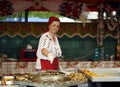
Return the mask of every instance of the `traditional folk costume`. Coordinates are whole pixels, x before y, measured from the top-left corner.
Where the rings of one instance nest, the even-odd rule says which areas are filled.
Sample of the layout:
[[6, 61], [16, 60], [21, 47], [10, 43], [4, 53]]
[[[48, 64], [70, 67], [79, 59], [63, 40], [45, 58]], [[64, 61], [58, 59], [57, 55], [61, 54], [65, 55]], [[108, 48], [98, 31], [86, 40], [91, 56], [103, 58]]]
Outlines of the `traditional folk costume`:
[[[47, 69], [52, 70], [58, 70], [59, 68], [59, 64], [58, 66], [59, 62], [58, 57], [62, 56], [61, 55], [61, 50], [58, 40], [57, 36], [56, 38], [55, 36], [56, 40], [56, 44], [54, 44], [54, 43], [51, 36], [50, 36], [49, 32], [44, 33], [41, 37], [40, 40], [40, 41], [38, 45], [37, 56], [38, 57], [36, 63], [36, 69], [40, 69], [45, 70]], [[52, 64], [48, 59], [46, 55], [45, 57], [41, 52], [41, 49], [44, 48], [45, 48], [50, 52], [51, 52], [54, 57], [54, 60]]]

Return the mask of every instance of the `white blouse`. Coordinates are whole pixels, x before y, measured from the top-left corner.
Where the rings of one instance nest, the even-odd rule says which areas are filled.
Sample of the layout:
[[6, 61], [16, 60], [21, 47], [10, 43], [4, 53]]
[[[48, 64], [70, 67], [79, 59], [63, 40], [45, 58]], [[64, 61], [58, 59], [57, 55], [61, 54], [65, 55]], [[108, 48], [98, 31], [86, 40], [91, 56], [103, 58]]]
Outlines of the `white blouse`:
[[46, 59], [48, 59], [47, 56], [44, 56], [41, 51], [42, 48], [46, 48], [49, 52], [53, 54], [54, 57], [60, 57], [62, 54], [61, 50], [57, 36], [55, 36], [56, 42], [57, 43], [54, 42], [50, 34], [48, 33], [50, 32], [47, 32], [43, 34], [42, 35], [39, 41], [38, 45], [37, 54], [36, 52], [37, 58], [36, 65], [36, 69], [41, 69], [40, 59], [48, 60]]

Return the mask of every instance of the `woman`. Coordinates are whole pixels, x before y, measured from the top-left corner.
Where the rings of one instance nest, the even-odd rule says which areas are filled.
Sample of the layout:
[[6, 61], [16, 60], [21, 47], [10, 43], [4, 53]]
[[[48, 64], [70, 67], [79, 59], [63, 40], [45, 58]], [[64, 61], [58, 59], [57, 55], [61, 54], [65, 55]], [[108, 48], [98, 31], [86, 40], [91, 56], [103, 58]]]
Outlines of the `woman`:
[[60, 20], [56, 17], [50, 17], [48, 23], [48, 31], [42, 34], [42, 35], [39, 41], [37, 52], [36, 68], [38, 70], [59, 70], [59, 61], [58, 57], [60, 57], [62, 53], [61, 50], [58, 40], [56, 33], [59, 31], [60, 25]]

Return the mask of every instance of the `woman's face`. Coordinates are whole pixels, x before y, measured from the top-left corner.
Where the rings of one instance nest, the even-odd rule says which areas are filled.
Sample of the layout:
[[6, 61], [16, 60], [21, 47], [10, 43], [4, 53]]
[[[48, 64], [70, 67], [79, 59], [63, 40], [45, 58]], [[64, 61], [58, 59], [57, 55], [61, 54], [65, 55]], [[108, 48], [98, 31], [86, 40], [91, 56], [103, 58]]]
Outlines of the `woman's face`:
[[58, 21], [54, 21], [48, 26], [49, 28], [49, 32], [56, 34], [58, 31], [60, 27], [60, 22]]

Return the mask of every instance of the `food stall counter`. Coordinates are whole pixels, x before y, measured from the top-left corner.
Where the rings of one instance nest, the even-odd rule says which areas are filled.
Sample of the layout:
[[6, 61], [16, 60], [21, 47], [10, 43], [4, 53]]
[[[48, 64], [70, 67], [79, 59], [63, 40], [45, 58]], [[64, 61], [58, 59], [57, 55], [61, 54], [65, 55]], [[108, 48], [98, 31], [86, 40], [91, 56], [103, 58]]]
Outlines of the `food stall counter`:
[[86, 76], [88, 79], [88, 86], [91, 87], [112, 87], [114, 85], [120, 85], [120, 68], [89, 68], [87, 69], [81, 69], [80, 72], [81, 72], [86, 75]]
[[[40, 84], [30, 83], [18, 82], [20, 83], [15, 83], [17, 84], [21, 87], [78, 87], [78, 85], [79, 84], [71, 84], [73, 83], [69, 84]], [[88, 83], [81, 83], [79, 86], [80, 87], [88, 87], [87, 84]]]
[[22, 74], [15, 74], [15, 79], [16, 77], [15, 82], [15, 84], [20, 86], [21, 87], [25, 87], [29, 86], [36, 87], [78, 87], [79, 84], [79, 87], [87, 87], [86, 85], [87, 81], [86, 77], [80, 73], [76, 72], [71, 72], [67, 73], [59, 71], [53, 71], [55, 70], [50, 71], [52, 70], [48, 70], [46, 71], [41, 71], [40, 73], [34, 74], [28, 74], [30, 73]]

